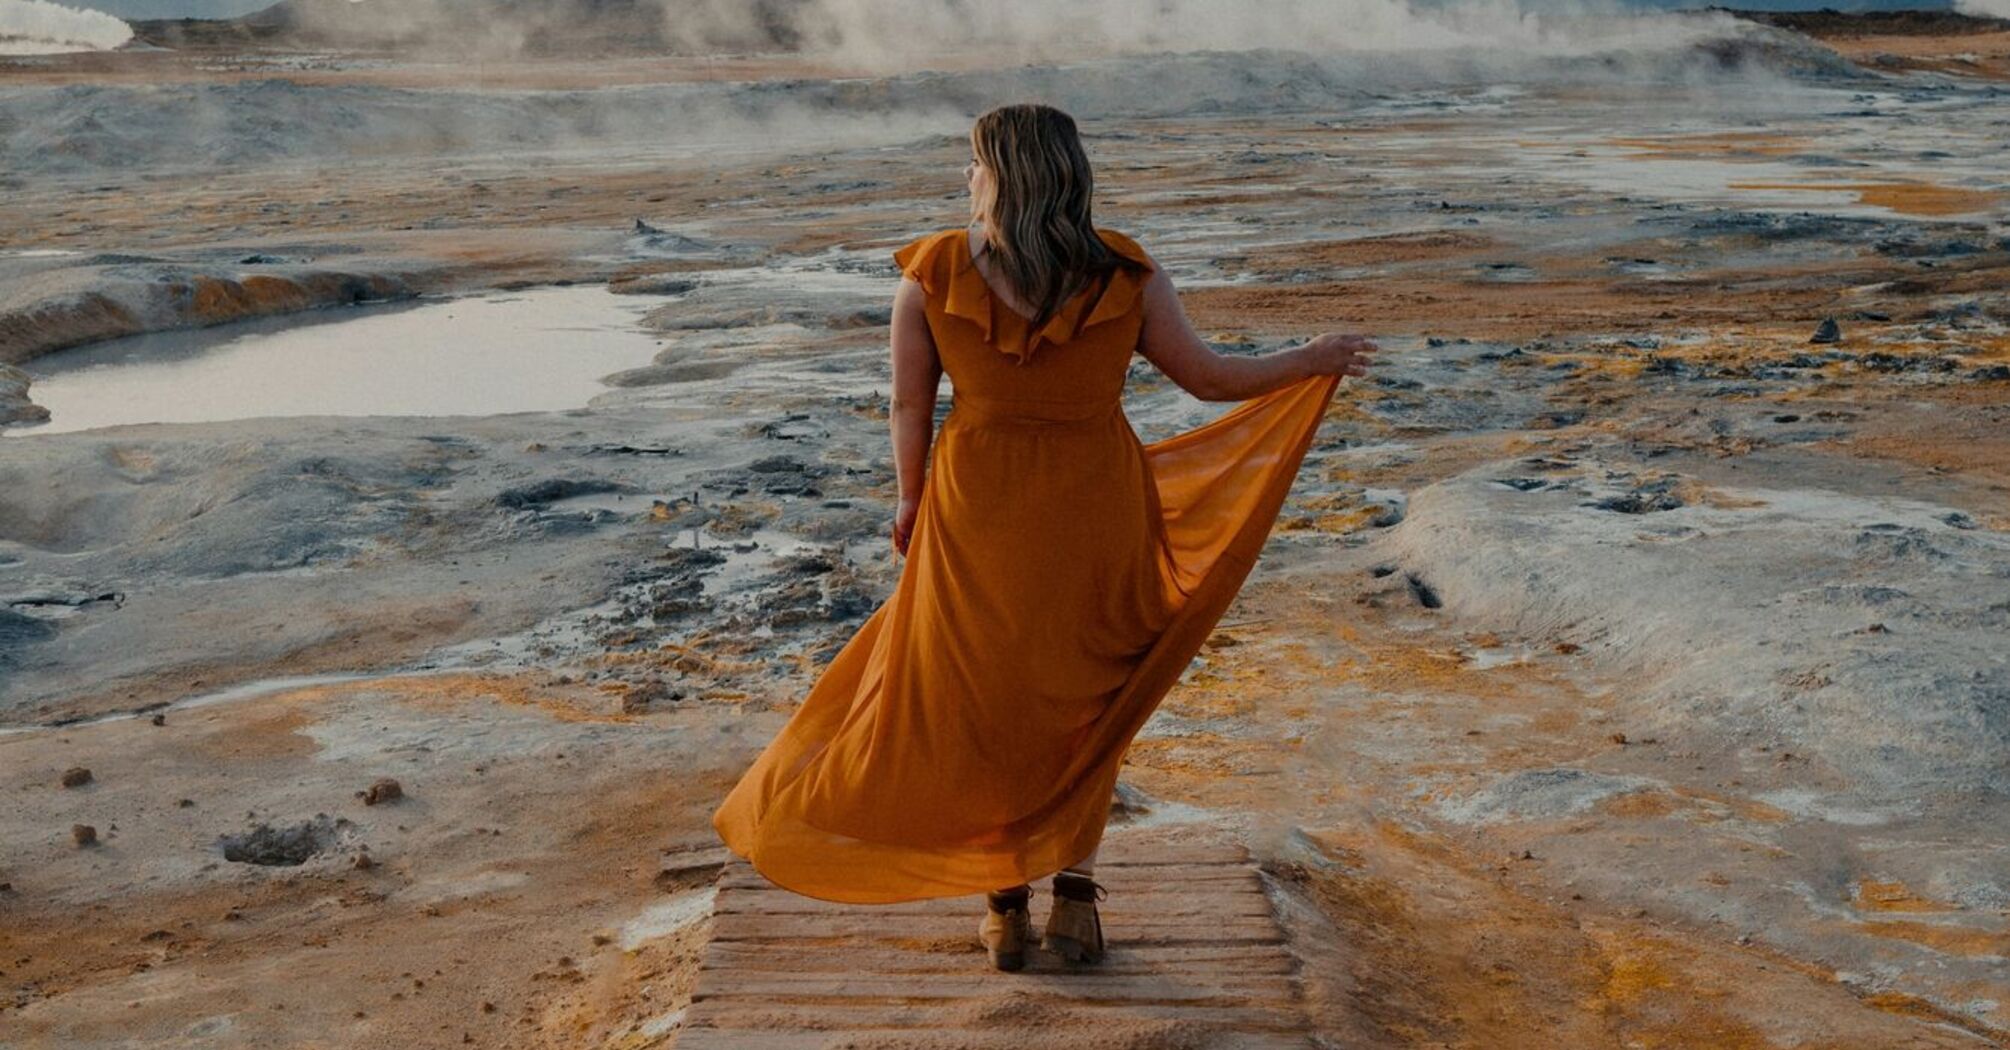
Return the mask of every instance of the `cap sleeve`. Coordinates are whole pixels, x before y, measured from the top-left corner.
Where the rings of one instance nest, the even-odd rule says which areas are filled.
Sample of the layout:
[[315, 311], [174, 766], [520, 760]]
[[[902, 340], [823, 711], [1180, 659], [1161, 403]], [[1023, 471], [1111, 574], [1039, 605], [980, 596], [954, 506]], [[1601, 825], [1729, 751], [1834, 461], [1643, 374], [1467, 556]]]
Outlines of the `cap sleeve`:
[[949, 276], [944, 265], [949, 260], [944, 248], [958, 231], [949, 230], [935, 232], [919, 237], [895, 250], [892, 256], [902, 275], [919, 281], [927, 295], [935, 295], [946, 288]]
[[1142, 267], [1142, 272], [1119, 267], [1111, 276], [1110, 283], [1085, 320], [1083, 328], [1126, 317], [1138, 307], [1148, 280], [1156, 270], [1149, 255], [1132, 238], [1113, 230], [1098, 228], [1097, 232], [1107, 246], [1115, 253]]

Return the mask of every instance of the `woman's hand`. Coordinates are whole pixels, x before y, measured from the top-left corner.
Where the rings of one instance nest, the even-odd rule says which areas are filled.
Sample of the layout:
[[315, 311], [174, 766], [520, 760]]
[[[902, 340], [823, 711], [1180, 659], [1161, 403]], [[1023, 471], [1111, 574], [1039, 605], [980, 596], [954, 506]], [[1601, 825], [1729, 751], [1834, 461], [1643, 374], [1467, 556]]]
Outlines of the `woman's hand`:
[[919, 499], [904, 497], [899, 500], [892, 528], [892, 542], [897, 552], [903, 556], [906, 555], [914, 524], [918, 514]]
[[1379, 346], [1364, 336], [1338, 333], [1325, 333], [1309, 341], [1306, 348], [1312, 357], [1316, 373], [1346, 376], [1363, 376], [1369, 363], [1368, 356], [1379, 351]]

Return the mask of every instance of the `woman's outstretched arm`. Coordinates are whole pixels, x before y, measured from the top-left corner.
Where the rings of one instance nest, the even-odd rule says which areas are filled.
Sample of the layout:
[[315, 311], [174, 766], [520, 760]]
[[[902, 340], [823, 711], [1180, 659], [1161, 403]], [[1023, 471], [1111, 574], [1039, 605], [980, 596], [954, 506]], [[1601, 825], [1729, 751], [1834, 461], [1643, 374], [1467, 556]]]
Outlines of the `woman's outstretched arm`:
[[1314, 375], [1360, 376], [1365, 373], [1368, 356], [1379, 348], [1364, 336], [1333, 333], [1322, 334], [1300, 345], [1253, 356], [1222, 355], [1196, 334], [1180, 303], [1170, 276], [1159, 266], [1145, 285], [1144, 318], [1138, 351], [1183, 389], [1204, 401], [1243, 401]]
[[914, 278], [905, 278], [897, 290], [892, 310], [891, 333], [892, 387], [888, 412], [899, 498], [892, 531], [894, 548], [904, 555], [919, 506], [933, 424], [941, 366], [927, 321], [924, 289]]

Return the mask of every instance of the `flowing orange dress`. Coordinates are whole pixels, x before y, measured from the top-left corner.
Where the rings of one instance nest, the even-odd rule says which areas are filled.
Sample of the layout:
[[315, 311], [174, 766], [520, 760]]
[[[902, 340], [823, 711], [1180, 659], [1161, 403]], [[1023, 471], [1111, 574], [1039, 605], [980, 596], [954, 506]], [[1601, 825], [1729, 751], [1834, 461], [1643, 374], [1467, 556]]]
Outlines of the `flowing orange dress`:
[[[1121, 409], [1120, 396], [1140, 336], [1145, 275], [1122, 271], [1080, 293], [1038, 330], [995, 298], [971, 257], [967, 230], [927, 234], [895, 251], [894, 258], [925, 289], [928, 326], [954, 394], [935, 439], [903, 569], [894, 590], [821, 672], [801, 706], [714, 813], [713, 824], [725, 843], [783, 889], [830, 901], [882, 903], [980, 893], [1044, 876], [1087, 857], [1100, 843], [1123, 756], [1132, 740], [1217, 624], [1251, 570], [1341, 378], [1322, 374], [1240, 403], [1208, 424], [1143, 445]], [[1137, 243], [1120, 233], [1097, 231], [1112, 250], [1148, 265]]]

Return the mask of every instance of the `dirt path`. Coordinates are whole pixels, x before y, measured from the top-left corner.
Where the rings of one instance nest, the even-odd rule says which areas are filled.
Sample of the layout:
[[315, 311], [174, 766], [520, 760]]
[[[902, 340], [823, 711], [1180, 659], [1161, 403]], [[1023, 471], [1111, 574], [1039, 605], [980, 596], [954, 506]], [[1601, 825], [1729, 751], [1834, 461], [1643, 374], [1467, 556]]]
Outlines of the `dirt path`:
[[[737, 859], [723, 873], [715, 905], [713, 931], [678, 1050], [931, 1047], [958, 1050], [999, 1047], [1233, 1048], [1247, 1050], [1310, 1046], [1310, 1027], [1301, 1002], [1298, 968], [1256, 867], [1241, 844], [1195, 840], [1190, 830], [1179, 838], [1142, 830], [1112, 833], [1097, 873], [1111, 894], [1101, 907], [1110, 943], [1102, 964], [1072, 969], [1047, 952], [1030, 952], [1027, 970], [1010, 975], [992, 971], [974, 935], [983, 904], [964, 898], [875, 907], [830, 904], [781, 891]], [[1044, 885], [1036, 890], [1036, 928], [1050, 898]]]

